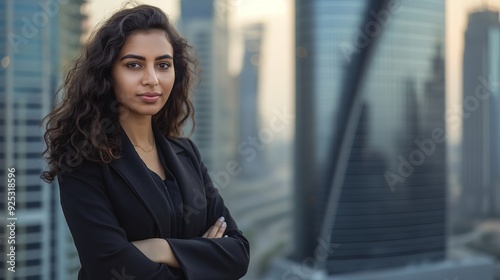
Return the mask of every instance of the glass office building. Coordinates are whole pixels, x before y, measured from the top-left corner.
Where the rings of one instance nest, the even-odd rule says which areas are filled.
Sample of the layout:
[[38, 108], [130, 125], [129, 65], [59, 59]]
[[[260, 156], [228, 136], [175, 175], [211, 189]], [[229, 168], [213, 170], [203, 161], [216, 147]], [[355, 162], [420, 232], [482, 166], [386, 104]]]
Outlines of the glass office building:
[[463, 72], [463, 102], [464, 112], [462, 146], [462, 167], [461, 171], [463, 187], [460, 202], [459, 210], [465, 219], [478, 218], [500, 217], [500, 191], [500, 176], [498, 172], [500, 152], [498, 148], [500, 121], [499, 122], [500, 96], [496, 82], [500, 81], [500, 40], [500, 24], [498, 11], [481, 10], [471, 13], [468, 18], [468, 24], [464, 39]]
[[[213, 172], [224, 170], [226, 162], [235, 149], [237, 138], [232, 133], [236, 125], [235, 112], [237, 105], [234, 96], [234, 80], [228, 74], [228, 27], [227, 22], [230, 11], [230, 5], [229, 0], [180, 0], [181, 12], [180, 33], [187, 39], [189, 44], [193, 47], [192, 51], [198, 64], [198, 73], [192, 95], [195, 111], [195, 122], [196, 128], [192, 136], [193, 140], [199, 148], [205, 165]], [[184, 130], [189, 134], [191, 126], [187, 125]], [[226, 185], [217, 184], [224, 189]]]
[[[326, 242], [335, 245], [335, 250], [329, 253], [324, 263], [327, 274], [340, 274], [444, 260], [446, 245], [446, 207], [445, 122], [443, 116], [445, 109], [444, 50], [445, 1], [389, 1], [380, 11], [370, 10], [372, 1], [296, 0], [296, 122], [296, 159], [295, 174], [296, 235], [294, 259], [300, 261], [313, 256], [317, 247]], [[331, 144], [343, 136], [335, 133], [344, 94], [356, 94], [343, 91], [343, 86], [353, 80], [346, 73], [355, 56], [366, 51], [372, 41], [374, 42], [369, 58], [363, 66], [364, 71], [359, 81], [360, 109], [350, 146], [347, 167], [339, 194], [333, 201], [330, 195], [332, 182], [327, 182], [328, 174], [334, 171], [326, 169], [332, 156]], [[325, 214], [330, 204], [334, 204], [336, 211], [326, 240], [319, 240], [321, 229], [325, 230]]]
[[197, 128], [193, 138], [204, 157], [205, 164], [211, 166], [213, 162], [213, 157], [211, 149], [213, 145], [214, 137], [213, 133], [214, 109], [215, 103], [213, 91], [213, 79], [211, 71], [204, 71], [209, 68], [213, 63], [213, 41], [213, 20], [214, 14], [213, 1], [187, 0], [189, 1], [181, 1], [181, 34], [185, 36], [194, 49], [193, 50], [196, 55], [202, 71], [202, 79], [197, 85], [193, 102], [196, 109], [195, 123]]
[[[67, 1], [62, 4], [56, 1], [24, 1], [2, 0], [0, 4], [0, 129], [3, 133], [0, 137], [0, 160], [2, 168], [0, 175], [2, 182], [7, 182], [7, 167], [15, 167], [16, 183], [16, 237], [15, 250], [16, 257], [15, 274], [7, 269], [12, 266], [5, 261], [5, 254], [0, 263], [0, 279], [71, 279], [76, 277], [74, 273], [79, 266], [78, 259], [59, 207], [57, 186], [49, 186], [41, 181], [40, 175], [45, 166], [40, 157], [43, 147], [41, 120], [51, 108], [54, 95], [60, 80], [61, 63], [80, 46], [81, 22], [83, 18], [80, 9], [82, 2], [77, 0]], [[7, 189], [3, 186], [0, 190], [0, 216], [4, 222], [7, 217]], [[6, 244], [7, 227], [3, 226], [0, 230], [1, 240], [0, 251], [5, 253], [11, 244]]]

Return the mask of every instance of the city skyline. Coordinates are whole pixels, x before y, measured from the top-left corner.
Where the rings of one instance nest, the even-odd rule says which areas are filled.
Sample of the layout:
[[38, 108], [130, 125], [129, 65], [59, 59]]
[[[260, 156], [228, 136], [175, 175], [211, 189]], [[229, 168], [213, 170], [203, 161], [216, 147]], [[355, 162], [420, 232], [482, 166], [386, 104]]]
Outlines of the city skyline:
[[[210, 174], [243, 232], [248, 233], [253, 251], [249, 273], [244, 279], [259, 279], [274, 257], [291, 251], [294, 233], [296, 247], [291, 259], [299, 266], [325, 242], [320, 237], [330, 193], [326, 182], [330, 143], [340, 141], [331, 135], [336, 125], [335, 110], [343, 101], [341, 94], [346, 71], [353, 62], [353, 54], [364, 50], [352, 48], [363, 9], [370, 0], [148, 0], [136, 2], [158, 6], [167, 12], [179, 31], [193, 47], [204, 72], [194, 94], [198, 130], [190, 137], [197, 143]], [[500, 63], [488, 66], [487, 73], [478, 74], [464, 60], [478, 62], [475, 50], [467, 48], [467, 29], [471, 15], [487, 13], [499, 15], [500, 0], [392, 0], [401, 4], [400, 13], [391, 14], [389, 28], [376, 37], [380, 42], [359, 86], [362, 96], [342, 191], [338, 196], [338, 208], [334, 225], [328, 228], [335, 238], [327, 240], [334, 252], [325, 259], [326, 271], [333, 274], [400, 266], [411, 263], [441, 262], [447, 252], [446, 222], [455, 208], [445, 209], [447, 199], [460, 207], [469, 203], [471, 212], [487, 210], [500, 216], [500, 207], [494, 204], [500, 197], [499, 183], [479, 197], [460, 192], [464, 176], [474, 168], [484, 170], [474, 156], [464, 157], [469, 166], [461, 169], [462, 144], [466, 150], [467, 136], [486, 135], [466, 128], [468, 118], [451, 118], [447, 114], [463, 108], [463, 100], [474, 88], [465, 84], [478, 85], [477, 79], [467, 82], [465, 77], [489, 76], [489, 83], [500, 82]], [[19, 229], [19, 267], [29, 268], [33, 278], [37, 272], [43, 279], [65, 279], [78, 272], [79, 260], [59, 208], [57, 184], [50, 188], [38, 178], [42, 164], [39, 155], [43, 141], [38, 122], [51, 107], [56, 88], [62, 81], [62, 74], [88, 35], [100, 22], [122, 6], [125, 1], [70, 0], [59, 9], [46, 28], [41, 28], [27, 44], [18, 45], [20, 54], [0, 49], [0, 97], [0, 126], [5, 128], [0, 140], [3, 164], [16, 167], [19, 177], [19, 203], [24, 223]], [[27, 4], [12, 0], [0, 0], [0, 15], [5, 7], [15, 12], [0, 19], [0, 33], [23, 28], [10, 24], [24, 17], [31, 18], [41, 9], [38, 3]], [[499, 61], [500, 36], [499, 32], [491, 36], [489, 54], [493, 61]], [[500, 99], [491, 98], [491, 120], [499, 117]], [[446, 144], [433, 139], [435, 128], [447, 135]], [[294, 23], [311, 33], [296, 37]], [[480, 232], [476, 226], [469, 234], [457, 238], [470, 240]], [[239, 163], [239, 172], [228, 173], [229, 163]], [[313, 22], [300, 16], [315, 14], [315, 29], [307, 25]], [[294, 210], [296, 221], [305, 221], [306, 227], [298, 222], [294, 231], [291, 214]], [[416, 149], [424, 156], [423, 164], [416, 164]], [[273, 128], [276, 117], [284, 123], [279, 130]], [[292, 200], [294, 179], [297, 186], [298, 199]], [[250, 148], [255, 156], [250, 159], [241, 147]], [[496, 146], [485, 151], [487, 155], [500, 153]], [[0, 266], [0, 279], [6, 268], [5, 263]], [[290, 270], [278, 273], [282, 279]], [[198, 1], [207, 5], [200, 11]], [[295, 151], [291, 148], [294, 142], [299, 143]], [[262, 136], [271, 135], [265, 143]], [[25, 272], [13, 275], [20, 278]]]
[[[500, 10], [500, 0], [446, 0], [446, 58], [446, 84], [447, 96], [446, 100], [447, 110], [457, 109], [461, 106], [462, 86], [462, 72], [463, 36], [467, 23], [467, 16], [469, 12], [482, 8], [486, 5], [492, 9]], [[273, 24], [272, 30], [279, 29], [286, 32], [272, 32], [269, 37], [278, 39], [274, 40], [265, 40], [264, 52], [269, 52], [272, 57], [279, 58], [284, 54], [274, 47], [277, 42], [290, 42], [292, 46], [293, 34], [291, 29], [284, 28], [279, 22], [286, 22], [293, 25], [292, 15], [295, 11], [294, 0], [276, 0], [264, 1], [230, 0], [232, 9], [237, 9], [237, 13], [230, 19], [232, 26], [240, 22], [264, 20]], [[266, 96], [273, 94], [273, 98], [266, 102], [266, 107], [271, 107], [277, 102], [284, 102], [293, 105], [293, 97], [285, 94], [293, 89], [289, 86], [293, 80], [292, 73], [285, 72], [279, 79], [284, 80], [277, 85], [270, 82], [264, 82]], [[89, 26], [93, 26], [108, 15], [114, 10], [118, 9], [125, 1], [102, 1], [90, 0], [86, 10], [89, 16]], [[169, 13], [177, 21], [180, 11], [180, 0], [163, 1], [159, 0], [146, 0], [139, 2], [147, 4], [157, 5]], [[448, 129], [450, 145], [459, 145], [461, 141], [461, 124]], [[293, 63], [288, 65], [288, 61], [281, 59], [280, 63], [267, 66], [270, 70], [264, 69], [264, 77], [270, 73], [277, 74], [276, 68], [286, 63], [284, 69], [294, 69]], [[295, 50], [287, 48], [284, 44], [284, 52], [290, 60], [294, 57]], [[236, 59], [230, 59], [230, 69], [236, 69], [240, 67]], [[239, 48], [231, 49], [230, 54], [236, 53], [237, 58]], [[286, 137], [292, 137], [290, 132]]]
[[[41, 120], [53, 106], [53, 98], [62, 78], [60, 74], [65, 65], [79, 49], [79, 40], [82, 31], [80, 22], [85, 18], [80, 12], [81, 0], [69, 0], [63, 6], [57, 3], [8, 1], [0, 1], [0, 55], [2, 63], [0, 70], [0, 126], [3, 132], [0, 141], [0, 161], [4, 166], [15, 169], [16, 186], [13, 197], [15, 212], [15, 243], [3, 242], [7, 234], [5, 225], [0, 231], [2, 252], [13, 252], [15, 263], [2, 261], [0, 265], [0, 278], [8, 280], [13, 279], [62, 279], [75, 278], [79, 263], [72, 240], [59, 207], [59, 196], [57, 184], [48, 185], [39, 178], [45, 166], [40, 154], [43, 149], [43, 128], [40, 128]], [[7, 192], [7, 188], [1, 188], [2, 197], [0, 217], [7, 220]], [[5, 183], [7, 174], [3, 170], [0, 174]], [[14, 274], [9, 268], [15, 269]], [[64, 30], [61, 26], [69, 27]]]
[[[404, 266], [411, 263], [443, 261], [446, 249], [445, 236], [446, 189], [445, 156], [446, 145], [440, 140], [437, 144], [428, 139], [435, 128], [445, 129], [444, 120], [438, 116], [445, 110], [444, 61], [444, 26], [445, 10], [444, 1], [404, 1], [399, 5], [388, 5], [376, 10], [382, 1], [305, 1], [298, 1], [296, 48], [304, 50], [296, 63], [297, 113], [296, 136], [295, 196], [296, 250], [291, 259], [300, 260], [315, 255], [321, 242], [339, 246], [325, 260], [319, 261], [317, 267], [330, 275]], [[355, 36], [363, 36], [367, 44], [359, 46]], [[382, 17], [385, 22], [380, 23], [378, 30], [372, 28]], [[401, 164], [411, 165], [406, 172], [401, 171]], [[331, 50], [340, 45], [344, 51], [337, 52]], [[426, 145], [426, 156], [418, 148]], [[342, 165], [344, 169], [331, 169]], [[346, 130], [338, 130], [345, 124]]]

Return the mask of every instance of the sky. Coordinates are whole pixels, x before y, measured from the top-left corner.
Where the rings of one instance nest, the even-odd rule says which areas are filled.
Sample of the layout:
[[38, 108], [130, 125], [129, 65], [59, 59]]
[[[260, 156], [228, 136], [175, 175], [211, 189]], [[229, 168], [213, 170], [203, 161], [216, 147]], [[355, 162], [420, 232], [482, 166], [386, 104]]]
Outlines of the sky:
[[[446, 0], [446, 77], [447, 99], [447, 105], [448, 109], [461, 106], [462, 88], [462, 66], [464, 39], [464, 34], [467, 27], [467, 16], [469, 12], [480, 9], [486, 6], [492, 9], [500, 10], [500, 0]], [[452, 129], [448, 126], [449, 143], [453, 145], [460, 144], [461, 131], [461, 127], [456, 126]]]
[[116, 0], [110, 1], [88, 0], [83, 9], [84, 13], [88, 15], [88, 20], [86, 24], [89, 29], [88, 31], [91, 32], [95, 27], [98, 24], [110, 17], [113, 13], [121, 8], [124, 4], [129, 2], [133, 2], [141, 4], [147, 4], [159, 7], [169, 15], [174, 22], [175, 22], [178, 17], [179, 13], [179, 4], [178, 0], [154, 0], [132, 1]]
[[[272, 110], [275, 104], [283, 104], [293, 110], [294, 63], [293, 36], [293, 8], [294, 0], [227, 0], [235, 11], [230, 21], [232, 26], [236, 28], [241, 24], [260, 21], [267, 23], [268, 28], [263, 41], [264, 47], [262, 53], [264, 61], [273, 61], [262, 66], [261, 87], [262, 96], [266, 97], [261, 100], [264, 115]], [[446, 0], [446, 67], [447, 109], [461, 106], [462, 86], [462, 62], [464, 35], [467, 23], [467, 16], [470, 11], [479, 9], [487, 6], [493, 9], [500, 10], [500, 0]], [[91, 26], [103, 20], [123, 5], [127, 1], [105, 1], [89, 0], [86, 11], [89, 16], [88, 24]], [[144, 0], [139, 2], [160, 7], [175, 21], [179, 15], [179, 0]], [[461, 126], [456, 126], [448, 128], [449, 144], [454, 145], [460, 144]], [[230, 59], [231, 63], [230, 68], [237, 72], [240, 65], [239, 59]], [[231, 51], [231, 55], [236, 57], [240, 55], [237, 44]], [[265, 60], [266, 57], [273, 58]]]

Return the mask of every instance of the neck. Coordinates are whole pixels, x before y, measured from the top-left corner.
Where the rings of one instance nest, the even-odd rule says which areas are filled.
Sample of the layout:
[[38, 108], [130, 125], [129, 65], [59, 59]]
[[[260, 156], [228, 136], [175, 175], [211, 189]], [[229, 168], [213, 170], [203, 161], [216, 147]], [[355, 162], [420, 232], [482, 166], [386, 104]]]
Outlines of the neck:
[[134, 146], [137, 145], [144, 147], [148, 147], [154, 144], [154, 138], [151, 121], [152, 121], [151, 116], [145, 116], [139, 119], [137, 118], [120, 118], [119, 121], [121, 126]]

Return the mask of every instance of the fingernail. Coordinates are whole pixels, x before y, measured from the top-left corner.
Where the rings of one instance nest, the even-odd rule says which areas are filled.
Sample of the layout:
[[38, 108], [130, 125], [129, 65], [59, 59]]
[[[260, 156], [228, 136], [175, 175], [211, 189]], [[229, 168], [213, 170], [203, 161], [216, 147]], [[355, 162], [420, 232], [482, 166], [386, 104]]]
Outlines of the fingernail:
[[225, 220], [225, 219], [222, 215], [219, 219], [220, 222], [224, 222]]
[[225, 228], [227, 226], [226, 222], [223, 222], [221, 226], [223, 228]]

